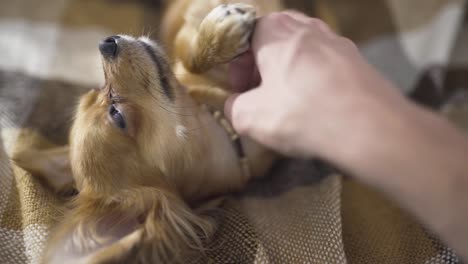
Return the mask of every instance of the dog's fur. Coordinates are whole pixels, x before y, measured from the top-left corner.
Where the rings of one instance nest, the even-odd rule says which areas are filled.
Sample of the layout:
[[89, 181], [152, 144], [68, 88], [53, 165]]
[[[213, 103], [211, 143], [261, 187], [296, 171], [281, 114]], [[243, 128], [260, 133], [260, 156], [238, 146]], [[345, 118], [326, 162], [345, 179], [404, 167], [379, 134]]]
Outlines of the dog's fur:
[[[72, 199], [70, 211], [52, 235], [44, 257], [44, 263], [167, 263], [182, 262], [184, 257], [203, 249], [203, 241], [209, 238], [215, 228], [212, 220], [190, 208], [205, 198], [238, 190], [250, 180], [240, 169], [238, 157], [224, 128], [219, 125], [203, 104], [221, 110], [228, 93], [226, 66], [221, 66], [248, 49], [249, 36], [254, 28], [255, 8], [244, 4], [217, 5], [230, 1], [180, 0], [172, 4], [163, 23], [163, 37], [169, 48], [170, 60], [159, 45], [145, 37], [137, 38], [122, 35], [118, 40], [118, 55], [112, 59], [102, 57], [106, 83], [103, 88], [89, 92], [80, 99], [69, 140], [70, 147], [38, 153], [18, 153], [15, 158], [18, 164], [46, 180], [52, 188], [65, 194], [73, 185], [79, 194]], [[263, 175], [275, 159], [275, 155], [246, 138], [241, 139], [251, 166], [251, 178]], [[263, 13], [281, 9], [278, 2], [268, 0], [251, 1]], [[112, 118], [113, 113], [123, 117], [125, 126]]]

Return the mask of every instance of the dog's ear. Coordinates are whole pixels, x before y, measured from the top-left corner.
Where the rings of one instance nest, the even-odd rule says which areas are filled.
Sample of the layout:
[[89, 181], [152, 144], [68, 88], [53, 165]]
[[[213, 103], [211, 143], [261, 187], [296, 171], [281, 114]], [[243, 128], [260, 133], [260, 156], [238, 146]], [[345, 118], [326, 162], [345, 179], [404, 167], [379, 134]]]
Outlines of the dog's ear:
[[[143, 229], [138, 221], [137, 217], [130, 212], [125, 213], [114, 205], [101, 200], [89, 200], [85, 201], [78, 195], [75, 201], [76, 207], [70, 210], [60, 225], [54, 231], [48, 241], [41, 263], [59, 264], [66, 263], [74, 264], [77, 263], [135, 263], [135, 256], [134, 248], [138, 246], [142, 239]], [[132, 261], [125, 262], [128, 258]]]
[[72, 192], [73, 188], [73, 177], [70, 165], [69, 149], [68, 145], [63, 147], [52, 148], [43, 150], [33, 149], [23, 150], [13, 154], [12, 159], [18, 166], [43, 180], [50, 187], [57, 193], [67, 194], [68, 192]]
[[159, 202], [152, 207], [148, 213], [144, 225], [144, 232], [143, 234], [144, 242], [143, 246], [147, 252], [153, 252], [152, 257], [152, 263], [187, 263], [189, 259], [199, 256], [203, 253], [204, 248], [203, 243], [207, 241], [215, 231], [215, 225], [214, 220], [196, 213], [179, 197], [175, 193], [163, 192], [159, 192]]
[[88, 263], [185, 263], [186, 258], [192, 252], [200, 252], [203, 247], [203, 241], [214, 232], [214, 223], [207, 218], [198, 215], [174, 192], [152, 187], [139, 187], [125, 190], [110, 197], [99, 199], [86, 197], [82, 194], [78, 195], [75, 201], [76, 206], [58, 228], [51, 239], [44, 257], [44, 263], [76, 263], [84, 260]]

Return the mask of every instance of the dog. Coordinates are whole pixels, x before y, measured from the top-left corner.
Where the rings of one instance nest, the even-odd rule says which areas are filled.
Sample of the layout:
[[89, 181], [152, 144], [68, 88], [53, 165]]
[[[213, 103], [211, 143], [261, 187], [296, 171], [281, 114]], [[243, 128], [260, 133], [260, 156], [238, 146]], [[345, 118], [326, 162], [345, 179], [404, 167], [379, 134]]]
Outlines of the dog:
[[203, 242], [209, 239], [216, 227], [214, 221], [197, 207], [209, 198], [240, 190], [252, 179], [264, 175], [278, 156], [247, 138], [238, 136], [221, 113], [224, 102], [230, 94], [225, 64], [248, 50], [250, 37], [255, 26], [256, 12], [266, 13], [281, 9], [278, 1], [249, 1], [257, 7], [244, 3], [233, 3], [229, 1], [179, 0], [172, 3], [163, 22], [163, 38], [169, 49], [166, 53], [159, 44], [146, 37], [135, 38], [127, 35], [116, 35], [105, 38], [99, 45], [106, 83], [102, 88], [89, 91], [80, 98], [69, 137], [69, 146], [56, 149], [18, 153], [13, 157], [17, 164], [38, 176], [57, 192], [63, 194], [76, 194], [70, 198], [68, 211], [49, 239], [42, 263], [185, 263], [187, 258], [203, 252]]

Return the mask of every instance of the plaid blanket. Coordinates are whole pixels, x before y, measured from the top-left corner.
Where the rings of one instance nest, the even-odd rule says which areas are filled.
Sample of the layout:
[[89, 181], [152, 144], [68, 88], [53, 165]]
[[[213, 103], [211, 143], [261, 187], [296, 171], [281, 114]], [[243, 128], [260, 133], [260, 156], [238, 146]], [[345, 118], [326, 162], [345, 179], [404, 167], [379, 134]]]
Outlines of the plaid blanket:
[[[115, 33], [140, 34], [144, 33], [157, 37], [163, 2], [154, 0], [41, 0], [2, 0], [0, 4], [0, 263], [38, 263], [47, 237], [60, 215], [57, 209], [62, 202], [41, 185], [33, 176], [14, 165], [9, 158], [13, 152], [28, 148], [45, 148], [66, 144], [71, 115], [78, 95], [104, 82], [96, 45], [102, 38]], [[277, 164], [271, 176], [260, 182], [253, 183], [245, 192], [231, 196], [224, 204], [218, 230], [212, 243], [216, 246], [200, 259], [199, 263], [417, 263], [455, 263], [459, 261], [455, 254], [411, 217], [377, 193], [351, 180], [332, 174], [325, 175], [314, 162], [287, 159]], [[468, 86], [468, 24], [464, 0], [286, 0], [286, 6], [325, 18], [341, 33], [357, 42], [367, 59], [418, 102], [441, 112], [463, 128], [468, 128], [468, 102], [465, 90]]]

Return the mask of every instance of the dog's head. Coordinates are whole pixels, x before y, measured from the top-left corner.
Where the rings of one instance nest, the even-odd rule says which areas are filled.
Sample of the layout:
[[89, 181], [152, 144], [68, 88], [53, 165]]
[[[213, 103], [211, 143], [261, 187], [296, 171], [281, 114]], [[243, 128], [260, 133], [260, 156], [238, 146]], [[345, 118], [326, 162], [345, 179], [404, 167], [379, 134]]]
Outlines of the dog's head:
[[[138, 184], [153, 184], [159, 180], [163, 183], [169, 181], [166, 176], [176, 174], [177, 168], [185, 160], [182, 156], [187, 150], [185, 117], [190, 115], [186, 95], [174, 77], [164, 53], [158, 45], [144, 37], [136, 39], [128, 36], [110, 36], [100, 43], [99, 48], [102, 58], [105, 80], [105, 85], [101, 89], [90, 91], [81, 98], [79, 104], [70, 136], [71, 156], [71, 163], [78, 189], [92, 189], [99, 192], [107, 193], [113, 190]], [[91, 183], [93, 188], [85, 188]]]
[[[88, 92], [80, 98], [70, 136], [70, 158], [73, 174], [79, 194], [74, 201], [75, 205], [68, 221], [63, 224], [52, 240], [51, 249], [45, 257], [45, 263], [56, 263], [83, 258], [100, 257], [99, 251], [107, 252], [108, 257], [126, 263], [128, 258], [145, 262], [147, 258], [157, 263], [171, 263], [179, 259], [180, 252], [190, 252], [196, 248], [202, 248], [202, 237], [208, 237], [214, 230], [213, 223], [191, 211], [180, 195], [177, 176], [181, 174], [185, 163], [197, 148], [183, 130], [194, 117], [189, 115], [193, 104], [177, 82], [161, 49], [147, 38], [134, 38], [126, 36], [111, 36], [99, 44], [105, 77], [105, 87]], [[137, 246], [149, 254], [130, 250]], [[118, 242], [121, 247], [111, 247]]]
[[[146, 38], [134, 38], [126, 36], [111, 36], [99, 44], [105, 77], [105, 85], [100, 89], [90, 91], [80, 98], [70, 136], [70, 147], [41, 151], [27, 151], [16, 155], [15, 160], [20, 166], [36, 174], [40, 174], [54, 189], [71, 188], [74, 180], [79, 193], [73, 200], [71, 212], [51, 238], [43, 263], [77, 263], [81, 260], [105, 254], [126, 264], [127, 256], [134, 261], [138, 256], [145, 264], [148, 257], [155, 263], [171, 263], [180, 258], [181, 253], [203, 248], [201, 239], [210, 235], [215, 228], [211, 220], [194, 213], [185, 202], [180, 182], [192, 186], [203, 181], [202, 177], [184, 177], [195, 167], [202, 167], [208, 152], [218, 144], [208, 145], [208, 140], [213, 141], [200, 124], [197, 104], [176, 80], [160, 47]], [[133, 248], [139, 248], [150, 255], [140, 253]]]

